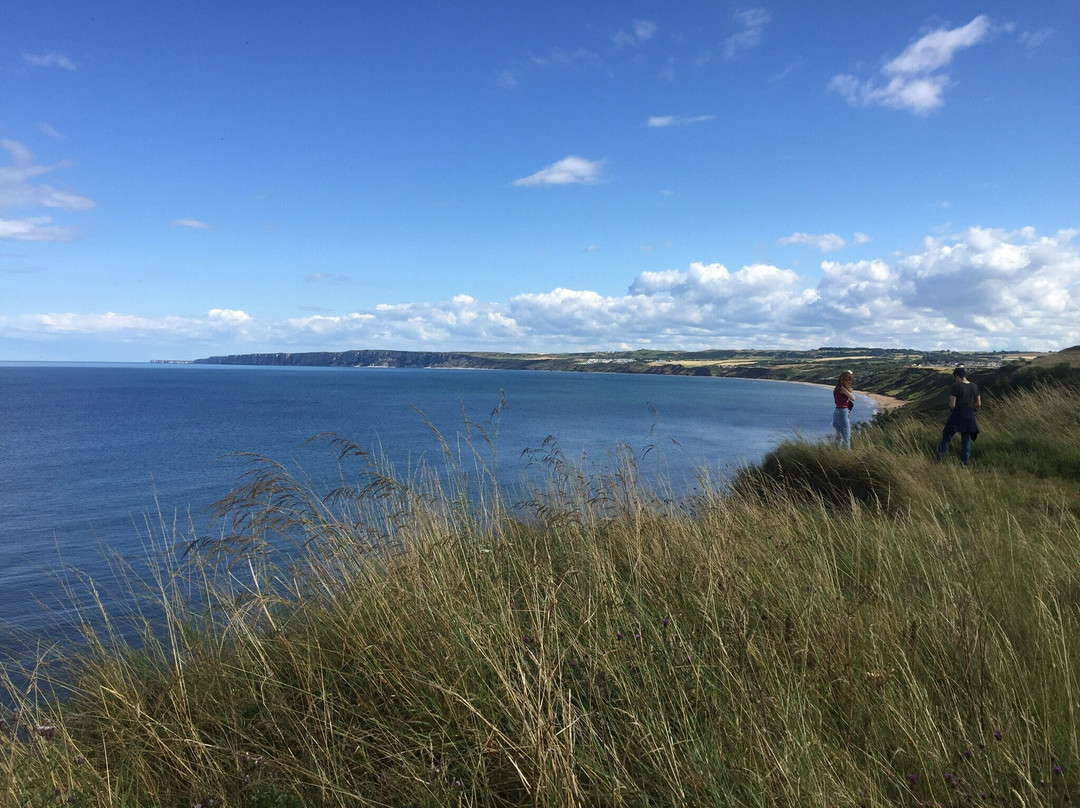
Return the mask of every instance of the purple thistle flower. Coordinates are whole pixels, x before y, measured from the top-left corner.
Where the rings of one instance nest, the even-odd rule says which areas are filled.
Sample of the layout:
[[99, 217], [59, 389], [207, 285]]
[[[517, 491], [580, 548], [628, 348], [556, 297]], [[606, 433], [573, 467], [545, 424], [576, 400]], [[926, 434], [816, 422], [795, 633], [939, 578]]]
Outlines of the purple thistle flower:
[[913, 784], [917, 783], [918, 779], [918, 775], [914, 773], [910, 773], [906, 776], [909, 783]]
[[641, 640], [641, 633], [639, 632], [635, 632], [635, 639]]
[[665, 617], [662, 622], [663, 626], [665, 626], [665, 627], [669, 625], [669, 618]]
[[1052, 773], [1056, 775], [1061, 775], [1063, 770], [1061, 766], [1055, 764], [1052, 768]]
[[972, 749], [968, 748], [963, 751], [963, 756], [967, 759], [971, 759], [973, 755]]
[[620, 630], [620, 632], [617, 632], [616, 637], [617, 640], [622, 640], [623, 638], [623, 634]]
[[57, 731], [57, 727], [50, 725], [40, 725], [35, 728], [38, 735], [47, 739], [50, 739], [54, 737]]
[[953, 778], [953, 774], [949, 772], [944, 773], [944, 778], [946, 782], [952, 782]]
[[995, 730], [993, 733], [994, 738], [997, 740], [1001, 740], [1002, 738], [1002, 731], [1000, 730]]

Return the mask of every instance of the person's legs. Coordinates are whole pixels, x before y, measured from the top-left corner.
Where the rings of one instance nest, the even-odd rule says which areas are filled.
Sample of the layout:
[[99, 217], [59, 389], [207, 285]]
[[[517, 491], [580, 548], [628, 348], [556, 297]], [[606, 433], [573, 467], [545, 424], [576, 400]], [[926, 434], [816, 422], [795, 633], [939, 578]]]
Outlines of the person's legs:
[[942, 439], [934, 456], [935, 462], [940, 461], [944, 456], [947, 451], [952, 438], [956, 431], [952, 424], [951, 419], [946, 424], [943, 430]]
[[844, 448], [850, 448], [850, 423], [848, 410], [840, 408], [834, 409], [833, 424], [836, 434], [836, 441], [838, 445]]
[[970, 458], [972, 441], [970, 432], [965, 431], [961, 433], [962, 444], [961, 445], [961, 463], [963, 466], [967, 466]]

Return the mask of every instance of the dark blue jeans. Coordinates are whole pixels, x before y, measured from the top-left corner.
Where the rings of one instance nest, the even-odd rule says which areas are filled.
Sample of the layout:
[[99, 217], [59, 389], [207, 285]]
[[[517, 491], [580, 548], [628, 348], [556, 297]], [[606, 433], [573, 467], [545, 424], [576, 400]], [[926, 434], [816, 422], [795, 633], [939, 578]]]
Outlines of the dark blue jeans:
[[935, 457], [939, 460], [944, 456], [954, 435], [958, 432], [961, 434], [961, 464], [966, 466], [970, 459], [972, 442], [977, 436], [979, 431], [975, 417], [973, 407], [956, 407], [952, 412], [943, 430], [942, 438], [937, 450]]

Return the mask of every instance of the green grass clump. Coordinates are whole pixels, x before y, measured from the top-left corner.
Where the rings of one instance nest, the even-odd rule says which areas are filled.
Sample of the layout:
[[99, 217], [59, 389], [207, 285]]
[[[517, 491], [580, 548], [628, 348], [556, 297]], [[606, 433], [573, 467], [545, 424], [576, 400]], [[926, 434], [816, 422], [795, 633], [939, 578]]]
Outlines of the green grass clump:
[[66, 698], [52, 701], [45, 659], [0, 738], [0, 804], [164, 806], [540, 805], [909, 806], [937, 805], [1060, 806], [1080, 797], [1080, 522], [1077, 479], [1067, 472], [1072, 445], [1049, 440], [1028, 460], [1018, 436], [1075, 428], [1076, 393], [1042, 390], [1040, 423], [1022, 398], [987, 408], [972, 469], [928, 460], [941, 425], [904, 418], [860, 432], [850, 453], [804, 443], [782, 446], [725, 494], [708, 489], [679, 504], [640, 485], [628, 458], [607, 473], [589, 474], [553, 455], [548, 478], [511, 505], [503, 495], [424, 474], [403, 483], [379, 468], [324, 498], [274, 464], [260, 467], [229, 502], [224, 539], [194, 547], [182, 566], [161, 569], [153, 585], [164, 631], [147, 619], [141, 648], [120, 645], [86, 619], [91, 651], [67, 663]]

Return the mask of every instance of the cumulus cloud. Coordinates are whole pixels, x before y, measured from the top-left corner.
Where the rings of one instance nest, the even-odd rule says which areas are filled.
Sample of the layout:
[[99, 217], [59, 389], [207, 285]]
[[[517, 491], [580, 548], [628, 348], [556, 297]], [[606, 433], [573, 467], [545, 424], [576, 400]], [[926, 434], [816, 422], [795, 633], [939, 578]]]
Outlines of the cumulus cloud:
[[38, 67], [57, 67], [71, 71], [77, 70], [77, 65], [66, 56], [60, 53], [51, 52], [43, 54], [23, 54], [24, 59], [27, 64]]
[[740, 53], [758, 46], [762, 40], [765, 27], [771, 19], [771, 15], [763, 8], [757, 7], [735, 11], [734, 18], [739, 30], [723, 42], [723, 51], [726, 59], [736, 58]]
[[66, 167], [65, 163], [48, 166], [37, 165], [33, 153], [19, 142], [12, 140], [0, 140], [0, 147], [11, 155], [11, 166], [0, 166], [0, 209], [8, 208], [34, 211], [33, 215], [12, 219], [0, 218], [0, 238], [34, 241], [65, 241], [73, 239], [77, 234], [73, 228], [53, 225], [52, 215], [41, 215], [38, 210], [44, 208], [71, 211], [81, 211], [93, 208], [95, 203], [84, 196], [38, 181], [41, 176]]
[[830, 82], [829, 89], [840, 94], [853, 106], [880, 106], [909, 111], [919, 115], [924, 115], [942, 106], [944, 90], [953, 84], [948, 74], [940, 71], [948, 66], [956, 53], [986, 40], [993, 33], [989, 17], [981, 14], [964, 26], [952, 29], [939, 28], [926, 34], [911, 44], [899, 55], [884, 64], [877, 75], [864, 80], [849, 74], [836, 75]]
[[584, 184], [596, 184], [600, 182], [603, 161], [592, 161], [576, 156], [569, 156], [552, 164], [529, 176], [515, 180], [512, 185], [525, 187], [551, 185]]
[[211, 229], [211, 225], [201, 220], [190, 218], [183, 218], [179, 219], [171, 220], [171, 224], [176, 227], [205, 230]]
[[82, 336], [123, 341], [146, 338], [191, 346], [193, 354], [282, 350], [342, 350], [355, 347], [519, 351], [619, 350], [627, 346], [696, 349], [712, 347], [771, 347], [810, 348], [828, 344], [924, 348], [1057, 350], [1080, 342], [1080, 229], [1043, 236], [1030, 228], [1012, 231], [976, 227], [947, 238], [927, 238], [919, 249], [904, 255], [851, 262], [823, 261], [819, 271], [804, 273], [768, 264], [752, 264], [733, 270], [720, 263], [694, 262], [687, 267], [642, 272], [632, 279], [624, 295], [604, 295], [592, 290], [563, 288], [518, 294], [505, 301], [482, 301], [464, 293], [443, 301], [388, 304], [336, 315], [318, 314], [280, 321], [264, 320], [241, 310], [216, 308], [197, 318], [151, 318], [120, 314], [35, 314], [0, 316], [0, 337], [27, 339]]
[[837, 234], [814, 234], [798, 232], [789, 236], [780, 238], [778, 242], [782, 245], [792, 245], [792, 244], [813, 246], [823, 252], [831, 252], [840, 250], [846, 245], [846, 241]]

